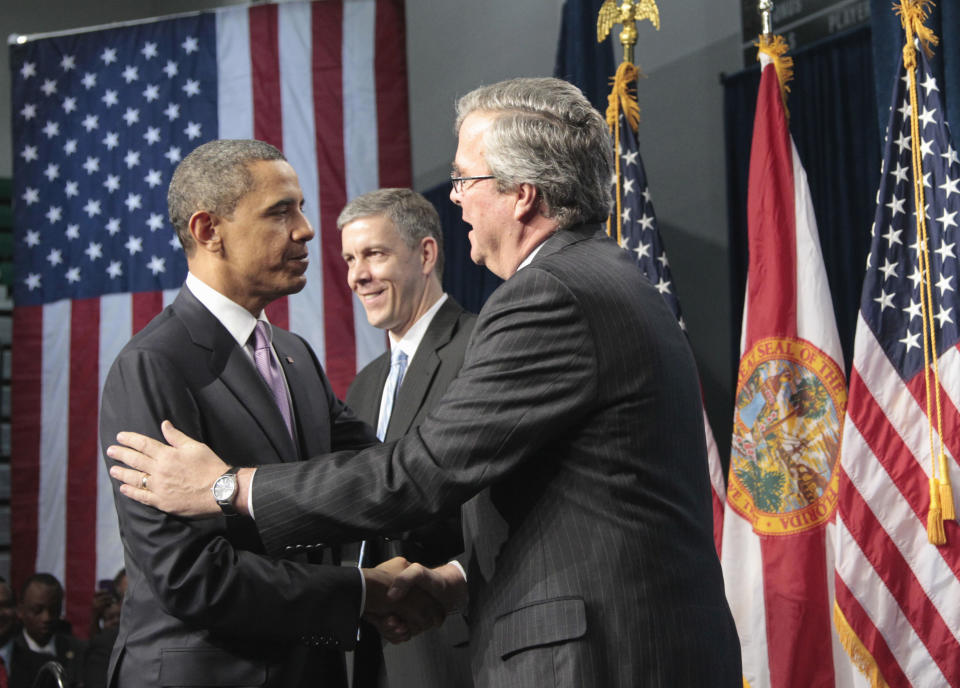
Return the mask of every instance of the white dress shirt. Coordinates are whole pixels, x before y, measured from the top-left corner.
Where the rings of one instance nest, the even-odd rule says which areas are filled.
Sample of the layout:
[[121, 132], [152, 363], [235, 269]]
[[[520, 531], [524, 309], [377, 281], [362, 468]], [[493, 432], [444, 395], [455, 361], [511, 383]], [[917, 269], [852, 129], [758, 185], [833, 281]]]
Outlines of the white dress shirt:
[[[254, 365], [254, 351], [251, 336], [259, 319], [269, 323], [264, 311], [256, 318], [246, 309], [206, 284], [192, 273], [187, 272], [186, 287], [217, 319], [225, 327]], [[283, 377], [291, 410], [293, 406], [286, 377], [272, 344], [273, 331], [272, 326], [268, 329], [271, 341], [271, 352], [277, 363]], [[247, 506], [252, 520], [254, 518], [253, 501], [254, 480], [250, 481]], [[360, 614], [365, 610], [365, 580], [359, 570], [361, 580]], [[291, 421], [295, 424], [295, 418]]]
[[[448, 298], [445, 292], [408, 330], [401, 338], [397, 338], [391, 331], [389, 336], [391, 359], [396, 348], [406, 354], [408, 370], [427, 330], [439, 309]], [[393, 401], [385, 394], [387, 382], [386, 380], [381, 395], [381, 402], [378, 414], [378, 420], [385, 413], [387, 405]]]

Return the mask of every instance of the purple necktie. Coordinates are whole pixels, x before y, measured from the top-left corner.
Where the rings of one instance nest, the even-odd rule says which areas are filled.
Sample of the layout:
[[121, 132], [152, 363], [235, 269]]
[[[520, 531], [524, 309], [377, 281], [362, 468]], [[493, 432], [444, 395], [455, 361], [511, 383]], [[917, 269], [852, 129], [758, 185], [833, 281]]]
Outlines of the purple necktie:
[[262, 320], [258, 320], [254, 332], [254, 357], [256, 368], [269, 388], [284, 420], [291, 438], [294, 439], [292, 416], [284, 379], [281, 370], [272, 353], [268, 328], [269, 324]]

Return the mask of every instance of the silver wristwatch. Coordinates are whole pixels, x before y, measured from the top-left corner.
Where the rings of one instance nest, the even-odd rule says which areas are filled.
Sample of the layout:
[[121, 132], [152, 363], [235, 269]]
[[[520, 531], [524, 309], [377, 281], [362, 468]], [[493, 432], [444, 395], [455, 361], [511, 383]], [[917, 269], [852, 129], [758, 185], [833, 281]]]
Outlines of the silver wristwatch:
[[211, 491], [214, 497], [224, 514], [228, 516], [234, 516], [238, 514], [234, 504], [238, 489], [237, 472], [238, 468], [229, 467], [226, 472], [217, 479], [212, 486]]

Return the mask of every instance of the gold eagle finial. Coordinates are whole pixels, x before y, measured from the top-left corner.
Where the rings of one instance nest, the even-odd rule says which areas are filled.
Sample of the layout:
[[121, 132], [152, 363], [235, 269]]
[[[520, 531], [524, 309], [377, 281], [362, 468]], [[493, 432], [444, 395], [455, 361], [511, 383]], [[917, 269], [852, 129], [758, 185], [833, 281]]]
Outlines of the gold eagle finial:
[[633, 48], [637, 40], [637, 32], [636, 25], [638, 21], [649, 20], [658, 31], [660, 27], [659, 12], [655, 0], [625, 0], [618, 6], [615, 0], [606, 0], [601, 7], [598, 15], [597, 30], [598, 43], [604, 41], [610, 33], [613, 26], [618, 23], [623, 24], [623, 29], [620, 35], [620, 39], [624, 49], [624, 61], [633, 62]]

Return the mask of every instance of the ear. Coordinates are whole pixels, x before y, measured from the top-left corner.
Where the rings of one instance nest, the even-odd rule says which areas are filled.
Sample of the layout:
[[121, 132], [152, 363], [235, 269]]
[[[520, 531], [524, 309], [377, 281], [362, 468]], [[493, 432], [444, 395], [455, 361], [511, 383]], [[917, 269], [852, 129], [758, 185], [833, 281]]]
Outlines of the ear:
[[207, 211], [198, 211], [191, 216], [188, 226], [191, 234], [198, 247], [202, 250], [217, 253], [222, 249], [222, 237], [219, 231], [219, 222], [217, 216]]
[[419, 251], [421, 263], [421, 271], [423, 275], [430, 275], [435, 269], [438, 257], [438, 246], [435, 238], [428, 236], [422, 239], [420, 243], [420, 247]]
[[521, 183], [514, 192], [517, 196], [514, 212], [514, 219], [526, 224], [539, 212], [540, 196], [538, 191], [535, 186], [529, 183]]

